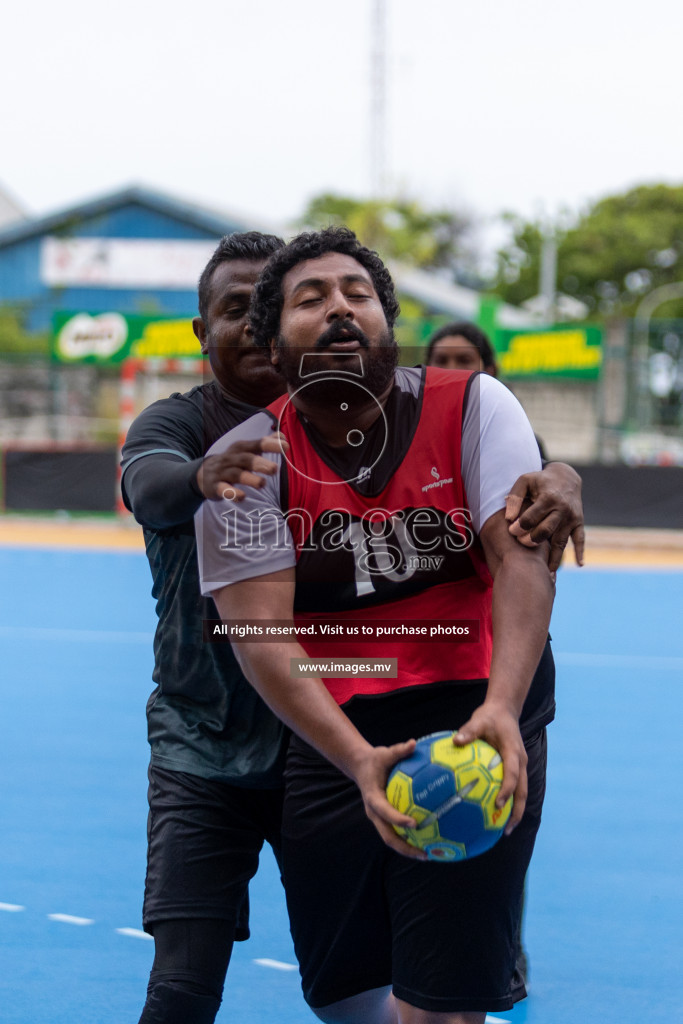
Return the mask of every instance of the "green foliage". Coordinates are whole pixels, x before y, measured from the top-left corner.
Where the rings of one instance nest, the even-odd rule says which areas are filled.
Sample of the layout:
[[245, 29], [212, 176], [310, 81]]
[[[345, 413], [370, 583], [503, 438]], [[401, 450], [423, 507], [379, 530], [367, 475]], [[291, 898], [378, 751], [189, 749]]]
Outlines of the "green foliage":
[[49, 353], [49, 335], [47, 331], [31, 333], [26, 330], [24, 318], [20, 310], [8, 305], [0, 305], [0, 355], [6, 355], [14, 357], [29, 357], [36, 356], [47, 357]]
[[426, 210], [418, 201], [407, 199], [384, 200], [376, 199], [364, 200], [333, 194], [321, 194], [310, 201], [301, 219], [301, 226], [317, 230], [333, 224], [340, 224], [349, 227], [365, 245], [378, 251], [383, 260], [394, 259], [421, 268], [434, 268], [452, 267], [455, 271], [461, 263], [472, 261], [468, 237], [472, 227], [471, 220], [466, 215], [447, 210]]
[[[683, 186], [654, 185], [637, 187], [624, 194], [608, 197], [596, 203], [580, 216], [571, 218], [564, 214], [552, 228], [558, 241], [558, 291], [578, 299], [588, 307], [590, 319], [619, 315], [632, 316], [643, 296], [659, 286], [683, 279]], [[518, 305], [539, 292], [539, 269], [543, 229], [540, 223], [506, 215], [511, 231], [511, 242], [499, 252], [495, 290], [507, 301]], [[683, 316], [683, 301], [666, 304], [657, 310], [657, 316]]]
[[536, 222], [528, 222], [511, 213], [505, 213], [503, 219], [511, 233], [511, 240], [506, 247], [498, 252], [498, 266], [495, 280], [492, 285], [492, 290], [506, 301], [514, 305], [519, 305], [538, 293], [540, 258], [543, 236], [540, 224]]

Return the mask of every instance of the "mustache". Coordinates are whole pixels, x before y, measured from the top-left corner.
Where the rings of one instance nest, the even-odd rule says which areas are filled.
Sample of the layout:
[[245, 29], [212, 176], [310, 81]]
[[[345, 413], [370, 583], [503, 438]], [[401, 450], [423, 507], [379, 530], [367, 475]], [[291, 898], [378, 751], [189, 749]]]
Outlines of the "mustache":
[[341, 321], [335, 320], [330, 326], [318, 339], [316, 343], [316, 349], [323, 349], [329, 347], [329, 345], [337, 341], [357, 340], [362, 347], [367, 349], [370, 347], [368, 338], [358, 326], [348, 321]]

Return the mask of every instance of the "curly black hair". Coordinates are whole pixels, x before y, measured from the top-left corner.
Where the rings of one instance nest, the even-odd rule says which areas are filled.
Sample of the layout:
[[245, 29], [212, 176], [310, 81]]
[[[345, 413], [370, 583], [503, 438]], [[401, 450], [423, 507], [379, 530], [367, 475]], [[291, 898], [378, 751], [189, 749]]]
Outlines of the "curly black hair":
[[478, 350], [485, 367], [492, 367], [497, 368], [495, 352], [487, 335], [476, 324], [466, 321], [448, 323], [439, 329], [430, 337], [424, 358], [424, 362], [429, 366], [435, 344], [446, 337], [463, 337], [468, 341]]
[[216, 268], [223, 262], [235, 260], [245, 260], [254, 262], [266, 260], [285, 245], [284, 240], [277, 236], [256, 231], [236, 233], [223, 236], [201, 275], [198, 284], [198, 307], [200, 316], [207, 325], [209, 298], [211, 279]]
[[304, 261], [318, 258], [330, 252], [335, 252], [350, 256], [367, 269], [384, 311], [388, 326], [392, 328], [400, 311], [391, 276], [376, 252], [362, 245], [352, 231], [344, 227], [336, 226], [326, 228], [319, 232], [305, 232], [298, 235], [270, 258], [259, 279], [252, 294], [250, 316], [256, 344], [266, 348], [278, 334], [283, 301], [282, 279], [294, 267]]

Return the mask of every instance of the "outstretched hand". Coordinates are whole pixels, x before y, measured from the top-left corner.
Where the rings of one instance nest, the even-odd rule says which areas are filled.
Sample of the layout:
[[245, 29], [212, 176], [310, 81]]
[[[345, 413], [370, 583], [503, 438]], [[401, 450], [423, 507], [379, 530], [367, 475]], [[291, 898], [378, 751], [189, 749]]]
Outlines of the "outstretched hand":
[[512, 712], [504, 706], [496, 704], [492, 701], [486, 701], [475, 710], [468, 722], [463, 725], [452, 738], [455, 746], [462, 746], [479, 738], [485, 740], [500, 753], [503, 762], [504, 776], [500, 791], [496, 800], [496, 806], [501, 809], [512, 795], [513, 805], [511, 815], [505, 828], [505, 834], [509, 836], [523, 816], [528, 792], [528, 784], [526, 767], [528, 759], [519, 728], [518, 720]]
[[565, 463], [548, 463], [543, 471], [524, 474], [515, 483], [506, 499], [505, 519], [510, 523], [509, 532], [526, 546], [535, 546], [546, 540], [550, 540], [549, 569], [553, 573], [558, 569], [568, 540], [571, 535], [575, 551], [575, 558], [578, 565], [583, 565], [585, 538], [580, 475]]
[[427, 856], [423, 851], [411, 846], [399, 837], [392, 826], [396, 825], [411, 828], [416, 828], [416, 820], [392, 807], [386, 796], [387, 779], [392, 768], [399, 761], [410, 756], [415, 750], [416, 740], [409, 741], [388, 746], [370, 747], [370, 752], [355, 773], [355, 780], [361, 792], [367, 816], [374, 825], [383, 841], [396, 852], [413, 859], [426, 860]]
[[204, 497], [210, 500], [228, 499], [238, 502], [246, 496], [241, 487], [247, 486], [259, 489], [264, 486], [266, 476], [275, 474], [278, 468], [277, 463], [264, 457], [259, 453], [266, 452], [280, 453], [287, 450], [288, 444], [284, 437], [277, 432], [259, 440], [234, 442], [224, 453], [207, 456], [203, 461], [197, 473], [197, 484]]

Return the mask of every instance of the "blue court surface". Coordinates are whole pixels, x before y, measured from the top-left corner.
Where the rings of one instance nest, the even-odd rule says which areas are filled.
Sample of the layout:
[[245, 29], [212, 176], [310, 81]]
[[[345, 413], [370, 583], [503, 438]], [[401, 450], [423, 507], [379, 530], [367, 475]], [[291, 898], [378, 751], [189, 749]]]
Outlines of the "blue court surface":
[[[154, 943], [141, 934], [140, 912], [145, 865], [147, 751], [144, 708], [151, 686], [153, 613], [148, 566], [143, 554], [21, 549], [0, 548], [0, 631], [2, 691], [0, 890], [0, 1020], [5, 1024], [136, 1024], [142, 1004]], [[526, 938], [531, 964], [530, 996], [524, 1004], [490, 1018], [522, 1024], [666, 1024], [683, 1021], [683, 824], [681, 792], [683, 785], [683, 573], [587, 570], [561, 572], [552, 630], [558, 668], [558, 718], [550, 730], [550, 770], [546, 812], [529, 881]], [[301, 998], [279, 879], [268, 851], [252, 888], [252, 939], [236, 946], [219, 1021], [289, 1024], [314, 1020]]]

